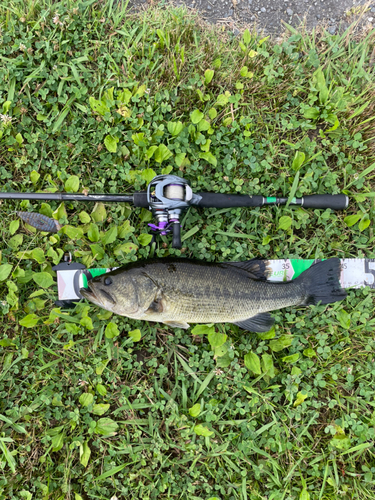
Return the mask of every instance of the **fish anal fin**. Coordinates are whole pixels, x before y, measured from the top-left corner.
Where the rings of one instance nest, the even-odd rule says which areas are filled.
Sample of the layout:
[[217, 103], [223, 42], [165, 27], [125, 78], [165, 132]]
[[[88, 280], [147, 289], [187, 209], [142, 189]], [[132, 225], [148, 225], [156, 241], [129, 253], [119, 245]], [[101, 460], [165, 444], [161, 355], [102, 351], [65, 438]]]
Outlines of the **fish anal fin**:
[[248, 330], [254, 332], [265, 332], [269, 331], [272, 327], [274, 323], [274, 318], [268, 313], [261, 313], [242, 321], [236, 322], [234, 324], [245, 330]]
[[270, 273], [270, 269], [267, 261], [262, 260], [258, 259], [252, 259], [252, 260], [241, 262], [226, 262], [225, 264], [235, 267], [247, 273], [250, 278], [258, 280], [266, 280]]
[[164, 321], [163, 323], [168, 326], [173, 328], [177, 328], [188, 329], [190, 325], [189, 324], [185, 322], [171, 321]]

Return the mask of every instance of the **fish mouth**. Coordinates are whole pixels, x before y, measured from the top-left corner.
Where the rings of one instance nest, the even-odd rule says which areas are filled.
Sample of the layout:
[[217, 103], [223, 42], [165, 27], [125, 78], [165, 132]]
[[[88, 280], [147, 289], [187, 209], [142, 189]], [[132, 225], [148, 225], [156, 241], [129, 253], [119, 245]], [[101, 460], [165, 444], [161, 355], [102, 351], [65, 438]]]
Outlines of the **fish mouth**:
[[[103, 303], [102, 298], [104, 295], [104, 298], [112, 304], [116, 303], [112, 296], [105, 290], [100, 288], [96, 291], [90, 284], [90, 282], [88, 282], [88, 286], [84, 288], [80, 288], [80, 294], [85, 298], [97, 304], [101, 304]], [[99, 297], [96, 292], [100, 292]]]

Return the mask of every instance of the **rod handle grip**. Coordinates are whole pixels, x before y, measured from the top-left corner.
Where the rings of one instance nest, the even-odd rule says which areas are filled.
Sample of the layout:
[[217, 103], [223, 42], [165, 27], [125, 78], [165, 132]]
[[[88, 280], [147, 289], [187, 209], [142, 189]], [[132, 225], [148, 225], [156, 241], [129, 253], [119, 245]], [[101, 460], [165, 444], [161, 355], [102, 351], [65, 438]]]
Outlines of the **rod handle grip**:
[[303, 208], [320, 209], [325, 209], [329, 208], [333, 210], [343, 210], [348, 207], [349, 199], [347, 195], [341, 194], [334, 195], [326, 194], [319, 195], [308, 195], [303, 197]]

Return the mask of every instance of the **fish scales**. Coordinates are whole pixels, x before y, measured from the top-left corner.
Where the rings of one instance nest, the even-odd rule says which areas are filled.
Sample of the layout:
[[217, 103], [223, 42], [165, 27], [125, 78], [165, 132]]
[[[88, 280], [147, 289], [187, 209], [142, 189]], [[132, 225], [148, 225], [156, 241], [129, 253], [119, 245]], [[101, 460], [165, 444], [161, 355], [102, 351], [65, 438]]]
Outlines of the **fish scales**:
[[169, 306], [168, 313], [176, 319], [194, 323], [204, 323], [227, 322], [244, 319], [256, 314], [296, 304], [296, 297], [303, 298], [303, 292], [301, 285], [291, 282], [286, 286], [268, 282], [251, 280], [248, 276], [229, 266], [220, 265], [204, 266], [183, 262], [173, 271], [168, 271], [168, 264], [155, 265], [150, 269], [144, 270], [150, 277], [163, 291]]
[[242, 263], [229, 262], [225, 263], [206, 263], [187, 259], [167, 258], [132, 263], [90, 280], [87, 288], [81, 288], [81, 294], [90, 301], [117, 314], [131, 318], [165, 323], [170, 326], [186, 328], [192, 323], [234, 323], [243, 328], [255, 331], [268, 331], [273, 323], [273, 319], [267, 312], [294, 305], [325, 304], [342, 300], [346, 295], [339, 282], [340, 259], [330, 259], [315, 264], [291, 282], [270, 282], [266, 280], [267, 270], [263, 261], [253, 260]]

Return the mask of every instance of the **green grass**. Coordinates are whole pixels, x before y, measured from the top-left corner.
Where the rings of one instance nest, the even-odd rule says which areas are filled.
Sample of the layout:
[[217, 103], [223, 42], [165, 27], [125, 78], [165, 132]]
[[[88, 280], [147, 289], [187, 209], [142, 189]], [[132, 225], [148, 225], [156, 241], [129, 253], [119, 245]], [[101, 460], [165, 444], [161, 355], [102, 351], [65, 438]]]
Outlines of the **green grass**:
[[[1, 207], [1, 245], [0, 290], [2, 314], [0, 354], [0, 499], [149, 499], [292, 500], [373, 499], [375, 492], [374, 296], [369, 289], [350, 290], [346, 303], [303, 309], [291, 308], [275, 313], [276, 328], [265, 335], [244, 332], [229, 324], [197, 334], [112, 316], [84, 303], [71, 312], [55, 310], [56, 286], [51, 284], [52, 268], [67, 250], [88, 266], [111, 266], [147, 257], [151, 251], [147, 243], [149, 212], [122, 205], [99, 205], [2, 202]], [[143, 190], [152, 176], [167, 171], [185, 176], [196, 191], [232, 192], [289, 196], [294, 185], [296, 195], [347, 192], [351, 207], [344, 213], [290, 207], [199, 211], [191, 208], [183, 219], [184, 249], [173, 250], [168, 239], [158, 241], [155, 256], [181, 255], [212, 261], [245, 260], [254, 257], [275, 258], [374, 257], [374, 32], [355, 37], [351, 28], [341, 36], [329, 36], [323, 29], [309, 34], [288, 27], [280, 43], [244, 31], [238, 39], [228, 32], [208, 25], [183, 9], [156, 7], [137, 17], [117, 8], [114, 2], [5, 1], [0, 5], [0, 105], [1, 110], [0, 167], [1, 190], [60, 190], [121, 193]], [[66, 228], [54, 237], [17, 223], [16, 209], [53, 214]]]

